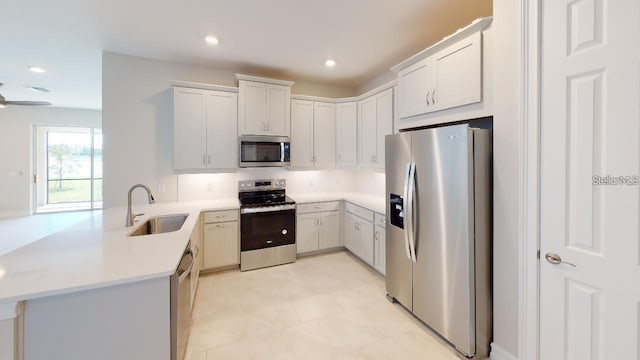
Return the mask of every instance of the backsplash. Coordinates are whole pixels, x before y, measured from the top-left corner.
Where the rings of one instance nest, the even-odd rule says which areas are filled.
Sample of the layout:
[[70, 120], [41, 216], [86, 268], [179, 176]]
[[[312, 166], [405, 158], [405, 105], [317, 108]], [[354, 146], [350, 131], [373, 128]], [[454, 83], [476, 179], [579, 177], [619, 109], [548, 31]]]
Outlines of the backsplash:
[[289, 171], [279, 168], [251, 168], [241, 169], [237, 173], [200, 174], [178, 174], [178, 201], [189, 201], [237, 197], [238, 185], [239, 180], [258, 179], [283, 178], [287, 180], [287, 193], [335, 192], [356, 191], [376, 195], [384, 196], [384, 189], [385, 179], [383, 173], [340, 170], [314, 171]]

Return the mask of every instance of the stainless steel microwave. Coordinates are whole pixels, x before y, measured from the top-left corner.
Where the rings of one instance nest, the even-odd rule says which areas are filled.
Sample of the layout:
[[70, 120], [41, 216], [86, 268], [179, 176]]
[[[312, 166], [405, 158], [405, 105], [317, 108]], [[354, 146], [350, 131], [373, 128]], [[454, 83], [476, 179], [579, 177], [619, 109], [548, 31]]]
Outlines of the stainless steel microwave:
[[256, 136], [241, 136], [239, 139], [239, 161], [240, 167], [277, 167], [288, 166], [290, 163], [290, 142], [288, 137]]

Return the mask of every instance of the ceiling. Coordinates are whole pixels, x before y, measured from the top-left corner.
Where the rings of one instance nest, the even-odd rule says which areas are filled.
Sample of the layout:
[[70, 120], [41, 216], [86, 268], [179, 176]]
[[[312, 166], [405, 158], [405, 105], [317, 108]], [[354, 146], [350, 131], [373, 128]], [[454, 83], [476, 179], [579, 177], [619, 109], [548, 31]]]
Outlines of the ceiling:
[[[478, 17], [489, 16], [492, 12], [492, 0], [241, 0], [61, 0], [57, 1], [43, 0], [13, 1], [7, 0], [0, 13], [0, 32], [3, 38], [0, 50], [0, 82], [5, 83], [0, 92], [9, 100], [47, 100], [59, 107], [101, 109], [101, 55], [103, 50], [142, 57], [229, 69], [264, 76], [275, 76], [283, 79], [311, 81], [356, 88], [405, 58], [432, 44]], [[214, 47], [207, 45], [203, 37], [214, 33], [220, 40], [220, 44]], [[37, 93], [24, 86], [39, 86], [52, 90], [47, 94]], [[48, 71], [43, 74], [30, 73], [27, 66], [40, 66]], [[324, 67], [324, 60], [334, 58], [338, 64], [333, 68]]]

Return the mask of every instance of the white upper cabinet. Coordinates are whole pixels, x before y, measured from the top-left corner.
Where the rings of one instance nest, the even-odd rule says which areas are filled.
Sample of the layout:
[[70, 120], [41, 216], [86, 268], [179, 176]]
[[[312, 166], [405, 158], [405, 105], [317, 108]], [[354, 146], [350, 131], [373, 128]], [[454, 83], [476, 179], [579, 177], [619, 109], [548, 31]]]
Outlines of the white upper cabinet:
[[398, 72], [400, 118], [404, 118], [478, 102], [482, 100], [482, 40], [481, 33], [477, 32], [465, 38], [421, 61]]
[[292, 82], [260, 78], [237, 74], [239, 81], [238, 114], [238, 130], [241, 135], [257, 135], [290, 136], [290, 104], [291, 88]]
[[292, 100], [291, 105], [291, 165], [295, 168], [312, 168], [314, 164], [313, 153], [314, 150], [313, 121], [314, 106], [312, 101], [298, 100]]
[[431, 93], [432, 111], [451, 108], [482, 101], [482, 40], [481, 33], [477, 32], [433, 55], [433, 64], [434, 84]]
[[205, 90], [173, 87], [174, 113], [173, 126], [174, 140], [173, 149], [174, 169], [178, 170], [183, 169], [202, 169], [206, 167], [206, 135]]
[[[491, 114], [490, 108], [490, 87], [482, 83], [491, 78], [490, 59], [483, 51], [483, 46], [490, 46], [489, 26], [492, 18], [483, 18], [475, 21], [471, 24], [392, 68], [397, 73], [398, 83], [398, 106], [399, 128], [408, 128], [410, 123], [415, 126], [436, 124], [439, 117], [443, 122], [448, 122], [468, 118], [487, 116]], [[483, 104], [486, 98], [489, 103]]]
[[291, 103], [291, 167], [301, 169], [308, 168], [325, 169], [335, 167], [335, 104], [294, 99]]
[[377, 127], [377, 119], [376, 102], [375, 95], [360, 102], [358, 109], [358, 126], [359, 162], [359, 166], [368, 168], [371, 167], [375, 164], [374, 159], [376, 152], [377, 141], [376, 137]]
[[237, 169], [237, 94], [230, 92], [174, 87], [174, 169], [178, 171], [191, 170], [220, 169]]
[[359, 102], [358, 112], [358, 133], [359, 155], [359, 166], [365, 168], [384, 169], [385, 153], [385, 136], [391, 134], [393, 130], [393, 89], [388, 89]]
[[404, 118], [409, 117], [425, 113], [430, 111], [431, 103], [429, 96], [432, 88], [434, 87], [432, 77], [433, 67], [431, 59], [425, 59], [398, 73], [398, 85], [400, 96], [398, 100], [399, 106], [399, 117]]
[[216, 91], [210, 91], [206, 95], [207, 139], [207, 168], [224, 169], [236, 169], [238, 165], [237, 121], [237, 94], [233, 93]]
[[337, 159], [337, 166], [344, 168], [355, 168], [357, 165], [357, 104], [354, 102], [349, 102], [347, 103], [340, 103], [336, 105], [336, 124], [337, 132], [336, 137]]
[[243, 81], [239, 81], [238, 121], [239, 131], [241, 135], [249, 135], [264, 134], [266, 131], [266, 98], [267, 100], [266, 84], [262, 83]]
[[317, 168], [333, 168], [335, 165], [335, 139], [336, 133], [335, 129], [336, 109], [335, 104], [318, 102], [314, 102], [314, 124], [313, 128], [314, 136], [314, 166]]
[[374, 167], [383, 170], [385, 169], [385, 136], [393, 133], [393, 89], [389, 89], [376, 96], [376, 139], [377, 143], [376, 148], [376, 154], [374, 158], [375, 162]]
[[289, 136], [290, 112], [290, 86], [274, 85], [269, 84], [266, 86], [267, 100], [267, 116], [265, 121], [267, 134], [277, 136]]

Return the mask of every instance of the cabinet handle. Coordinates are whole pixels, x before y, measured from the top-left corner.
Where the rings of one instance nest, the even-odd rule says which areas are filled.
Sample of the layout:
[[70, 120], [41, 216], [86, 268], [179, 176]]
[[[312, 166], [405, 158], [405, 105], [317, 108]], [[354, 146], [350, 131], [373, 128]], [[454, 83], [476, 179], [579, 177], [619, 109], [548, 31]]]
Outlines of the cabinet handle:
[[431, 99], [432, 99], [432, 103], [435, 104], [436, 100], [435, 102], [435, 95], [436, 91], [437, 90], [433, 89]]
[[211, 156], [209, 155], [207, 156], [208, 162], [208, 164], [211, 164]]
[[430, 104], [429, 98], [430, 90], [426, 92], [426, 101], [427, 105], [431, 105]]
[[341, 154], [338, 154], [338, 160], [341, 161]]
[[203, 155], [203, 165], [206, 165], [206, 155]]

